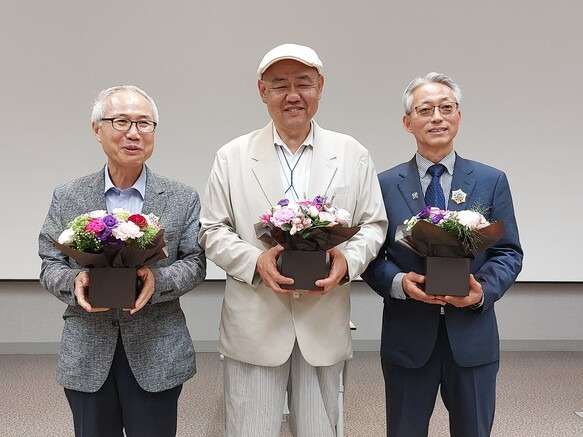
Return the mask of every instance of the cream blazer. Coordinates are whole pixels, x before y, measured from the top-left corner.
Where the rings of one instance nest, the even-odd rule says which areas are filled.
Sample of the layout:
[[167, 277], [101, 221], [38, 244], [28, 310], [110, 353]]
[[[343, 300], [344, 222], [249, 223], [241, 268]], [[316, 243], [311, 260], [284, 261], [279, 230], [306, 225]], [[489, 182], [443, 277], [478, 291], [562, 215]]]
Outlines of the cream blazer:
[[[352, 348], [349, 328], [350, 306], [350, 283], [340, 286], [323, 296], [302, 293], [299, 298], [275, 293], [264, 284], [255, 270], [257, 257], [270, 247], [256, 238], [254, 227], [262, 213], [285, 197], [280, 175], [280, 166], [273, 140], [272, 121], [266, 127], [235, 139], [218, 150], [208, 182], [201, 210], [201, 228], [199, 241], [207, 256], [227, 273], [225, 293], [221, 312], [219, 349], [222, 354], [236, 360], [261, 366], [279, 366], [290, 357], [296, 339], [304, 357], [312, 366], [327, 366], [352, 357]], [[383, 244], [387, 228], [386, 214], [376, 172], [368, 151], [350, 136], [322, 129], [314, 121], [314, 141], [308, 198], [318, 195], [335, 195], [334, 204], [349, 211], [352, 216], [352, 225], [360, 225], [361, 229], [352, 239], [338, 247], [346, 257], [351, 280], [361, 274]]]

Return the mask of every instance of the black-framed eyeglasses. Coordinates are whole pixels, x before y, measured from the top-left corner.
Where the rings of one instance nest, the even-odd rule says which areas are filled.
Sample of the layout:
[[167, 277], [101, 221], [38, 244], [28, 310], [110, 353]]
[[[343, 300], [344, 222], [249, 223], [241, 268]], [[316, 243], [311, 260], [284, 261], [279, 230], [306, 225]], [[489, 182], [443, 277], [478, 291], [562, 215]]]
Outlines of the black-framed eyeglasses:
[[133, 121], [128, 119], [122, 118], [102, 118], [102, 121], [110, 121], [114, 129], [120, 131], [129, 131], [134, 123], [138, 131], [142, 133], [153, 133], [158, 123], [150, 120], [143, 120]]
[[458, 109], [459, 105], [457, 102], [452, 102], [448, 101], [442, 103], [439, 105], [435, 105], [423, 104], [418, 106], [414, 108], [418, 116], [424, 117], [428, 117], [433, 115], [435, 111], [435, 108], [439, 108], [440, 115], [451, 115], [456, 113]]

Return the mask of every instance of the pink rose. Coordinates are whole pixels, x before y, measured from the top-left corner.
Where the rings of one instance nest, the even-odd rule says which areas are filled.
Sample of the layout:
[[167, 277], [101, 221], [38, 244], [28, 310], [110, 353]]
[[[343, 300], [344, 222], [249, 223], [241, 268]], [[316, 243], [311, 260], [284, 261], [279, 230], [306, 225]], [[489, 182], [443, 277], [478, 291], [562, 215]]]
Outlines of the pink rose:
[[92, 218], [88, 223], [86, 226], [86, 230], [91, 233], [96, 234], [104, 230], [105, 226], [100, 218]]
[[275, 226], [281, 228], [285, 224], [289, 224], [293, 218], [297, 216], [296, 212], [288, 208], [282, 208], [274, 211], [273, 216], [269, 219]]

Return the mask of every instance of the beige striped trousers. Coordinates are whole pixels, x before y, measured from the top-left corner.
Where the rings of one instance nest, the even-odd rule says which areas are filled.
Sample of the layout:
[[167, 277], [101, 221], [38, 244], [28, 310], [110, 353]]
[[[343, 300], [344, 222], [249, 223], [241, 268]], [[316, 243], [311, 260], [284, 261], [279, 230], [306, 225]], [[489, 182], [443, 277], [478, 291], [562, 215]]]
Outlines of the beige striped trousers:
[[325, 367], [313, 367], [305, 361], [296, 342], [291, 356], [283, 365], [275, 367], [258, 366], [233, 360], [225, 356], [224, 365], [225, 414], [226, 437], [279, 437], [285, 398], [287, 390], [290, 414], [289, 418], [290, 430], [295, 437], [334, 437], [339, 416], [338, 397], [340, 382], [340, 374], [344, 367], [344, 361]]

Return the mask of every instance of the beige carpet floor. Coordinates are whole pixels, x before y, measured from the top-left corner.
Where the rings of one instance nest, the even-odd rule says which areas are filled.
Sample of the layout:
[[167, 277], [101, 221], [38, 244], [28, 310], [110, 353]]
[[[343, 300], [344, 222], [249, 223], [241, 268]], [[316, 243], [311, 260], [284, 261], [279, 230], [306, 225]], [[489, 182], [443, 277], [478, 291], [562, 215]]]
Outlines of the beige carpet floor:
[[[498, 379], [497, 408], [493, 437], [583, 437], [583, 418], [575, 413], [583, 411], [583, 352], [503, 352]], [[71, 416], [62, 389], [55, 382], [56, 355], [0, 355], [0, 437], [73, 437]], [[356, 352], [346, 374], [345, 415], [345, 437], [381, 437], [386, 435], [384, 411], [384, 386], [377, 352]], [[217, 353], [201, 353], [197, 355], [199, 373], [185, 385], [179, 408], [179, 437], [219, 437], [223, 435], [222, 378], [222, 365]], [[447, 412], [438, 398], [430, 429], [430, 437], [449, 437]], [[283, 422], [281, 436], [292, 436]]]

